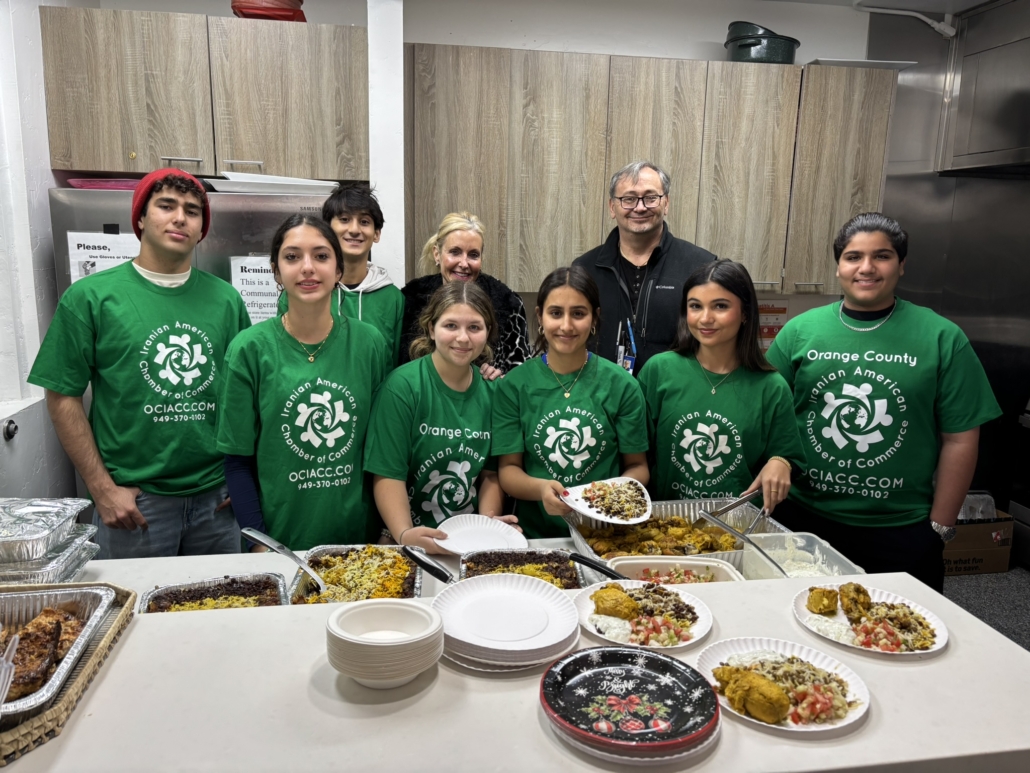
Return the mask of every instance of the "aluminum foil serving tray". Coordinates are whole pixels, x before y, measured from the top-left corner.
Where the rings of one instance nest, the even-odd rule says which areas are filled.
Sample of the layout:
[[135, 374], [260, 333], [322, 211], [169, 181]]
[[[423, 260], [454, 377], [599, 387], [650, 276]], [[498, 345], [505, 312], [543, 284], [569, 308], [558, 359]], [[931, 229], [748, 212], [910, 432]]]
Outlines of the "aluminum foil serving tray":
[[86, 563], [99, 552], [99, 546], [89, 541], [97, 531], [97, 526], [73, 523], [65, 540], [53, 550], [33, 561], [14, 563], [0, 563], [0, 584], [50, 584], [74, 581]]
[[83, 630], [53, 674], [41, 689], [16, 701], [4, 703], [0, 709], [5, 726], [15, 724], [43, 710], [54, 700], [107, 614], [114, 602], [116, 594], [113, 589], [101, 586], [90, 586], [85, 584], [78, 588], [66, 588], [49, 591], [32, 591], [0, 594], [0, 620], [5, 628], [12, 625], [21, 626], [28, 623], [46, 607], [58, 608], [72, 613], [85, 622]]
[[[304, 597], [318, 592], [314, 583], [306, 573], [298, 569], [289, 587], [287, 595], [291, 603], [299, 596]], [[324, 556], [339, 555], [352, 550], [362, 550], [369, 546], [365, 544], [352, 544], [350, 545], [326, 545], [313, 547], [306, 552], [305, 558], [309, 562], [313, 559]], [[412, 597], [416, 598], [421, 597], [423, 577], [423, 570], [417, 564]], [[375, 547], [386, 550], [400, 551], [402, 546], [394, 545], [376, 545]], [[414, 548], [418, 551], [422, 548]]]
[[149, 605], [156, 597], [172, 591], [200, 589], [215, 589], [231, 580], [246, 582], [251, 581], [270, 580], [274, 582], [278, 591], [280, 605], [285, 606], [289, 605], [289, 597], [287, 593], [285, 577], [278, 573], [267, 572], [265, 573], [251, 573], [235, 575], [226, 575], [193, 582], [160, 586], [145, 592], [141, 595], [138, 610], [140, 614], [148, 613]]
[[[459, 580], [465, 580], [467, 576], [467, 564], [470, 560], [474, 561], [478, 556], [501, 553], [517, 556], [524, 556], [528, 554], [537, 554], [542, 559], [568, 561], [568, 556], [570, 551], [561, 549], [546, 549], [532, 548], [520, 549], [498, 549], [474, 551], [462, 554], [459, 567]], [[591, 584], [584, 575], [584, 567], [580, 564], [574, 564], [580, 589], [585, 588]]]
[[0, 563], [19, 563], [36, 560], [50, 552], [67, 539], [79, 513], [91, 504], [88, 500], [78, 499], [0, 499]]

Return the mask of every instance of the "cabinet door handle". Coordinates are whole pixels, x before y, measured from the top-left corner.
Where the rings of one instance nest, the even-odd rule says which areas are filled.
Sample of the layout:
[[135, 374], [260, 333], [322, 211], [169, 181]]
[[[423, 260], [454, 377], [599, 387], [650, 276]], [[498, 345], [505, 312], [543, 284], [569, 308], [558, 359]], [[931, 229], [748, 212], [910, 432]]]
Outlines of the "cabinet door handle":
[[185, 157], [175, 156], [159, 156], [159, 159], [163, 161], [177, 161], [195, 163], [203, 163], [204, 159], [202, 158]]
[[779, 285], [781, 282], [781, 280], [769, 281], [756, 281], [752, 280], [754, 285]]
[[794, 282], [794, 285], [799, 287], [802, 286], [822, 286], [825, 284], [821, 282]]
[[263, 161], [257, 160], [224, 160], [223, 163], [230, 165], [256, 165], [263, 168]]

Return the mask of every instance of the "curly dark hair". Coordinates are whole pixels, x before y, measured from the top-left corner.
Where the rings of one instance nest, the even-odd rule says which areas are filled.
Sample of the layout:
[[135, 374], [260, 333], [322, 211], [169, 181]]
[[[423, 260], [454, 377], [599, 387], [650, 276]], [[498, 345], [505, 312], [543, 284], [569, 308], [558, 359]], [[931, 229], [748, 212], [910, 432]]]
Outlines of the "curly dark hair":
[[176, 174], [171, 173], [156, 181], [151, 189], [150, 194], [142, 210], [143, 215], [147, 214], [150, 201], [161, 191], [165, 189], [171, 189], [183, 195], [191, 194], [196, 196], [203, 205], [207, 204], [207, 195], [204, 189], [196, 184], [193, 180]]

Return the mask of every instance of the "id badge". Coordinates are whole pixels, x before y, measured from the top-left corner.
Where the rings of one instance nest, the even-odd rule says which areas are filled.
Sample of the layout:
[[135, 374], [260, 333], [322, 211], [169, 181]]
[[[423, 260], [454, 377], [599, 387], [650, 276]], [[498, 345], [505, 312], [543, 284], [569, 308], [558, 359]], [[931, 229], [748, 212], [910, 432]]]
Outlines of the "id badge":
[[630, 354], [625, 354], [621, 359], [620, 363], [624, 369], [626, 369], [631, 375], [634, 370], [636, 357]]

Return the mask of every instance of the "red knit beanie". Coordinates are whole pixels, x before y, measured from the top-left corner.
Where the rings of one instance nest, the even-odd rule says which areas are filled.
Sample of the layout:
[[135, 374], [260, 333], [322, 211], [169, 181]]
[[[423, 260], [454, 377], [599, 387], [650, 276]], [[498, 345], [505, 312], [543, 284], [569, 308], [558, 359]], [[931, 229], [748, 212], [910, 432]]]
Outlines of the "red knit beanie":
[[132, 201], [132, 226], [137, 237], [141, 239], [141, 230], [138, 224], [155, 184], [170, 175], [178, 176], [194, 182], [201, 191], [200, 196], [203, 209], [203, 222], [201, 236], [202, 241], [208, 232], [210, 224], [210, 205], [202, 183], [192, 175], [182, 170], [175, 168], [163, 168], [150, 173], [140, 180], [134, 191]]

